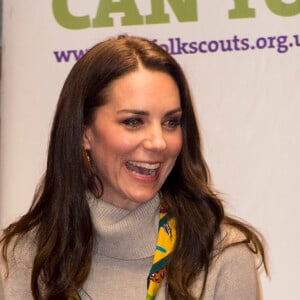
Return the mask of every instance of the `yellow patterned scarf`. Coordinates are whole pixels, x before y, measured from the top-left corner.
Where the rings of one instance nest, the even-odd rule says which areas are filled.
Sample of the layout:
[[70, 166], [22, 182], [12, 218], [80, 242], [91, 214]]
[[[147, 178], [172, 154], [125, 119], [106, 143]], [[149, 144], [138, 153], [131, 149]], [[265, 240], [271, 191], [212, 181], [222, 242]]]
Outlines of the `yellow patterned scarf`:
[[[160, 217], [157, 242], [156, 248], [154, 254], [153, 262], [147, 281], [147, 295], [146, 300], [154, 300], [162, 282], [166, 274], [166, 265], [168, 261], [170, 255], [173, 250], [175, 244], [176, 236], [175, 219], [169, 217], [165, 209], [160, 209]], [[80, 300], [81, 298], [78, 292], [75, 292], [68, 300]]]
[[173, 250], [175, 244], [176, 236], [175, 219], [169, 217], [166, 210], [162, 209], [160, 211], [160, 216], [158, 236], [157, 243], [154, 255], [153, 262], [148, 278], [147, 283], [147, 295], [146, 300], [154, 300], [160, 286], [166, 274], [166, 265], [168, 261], [170, 255]]

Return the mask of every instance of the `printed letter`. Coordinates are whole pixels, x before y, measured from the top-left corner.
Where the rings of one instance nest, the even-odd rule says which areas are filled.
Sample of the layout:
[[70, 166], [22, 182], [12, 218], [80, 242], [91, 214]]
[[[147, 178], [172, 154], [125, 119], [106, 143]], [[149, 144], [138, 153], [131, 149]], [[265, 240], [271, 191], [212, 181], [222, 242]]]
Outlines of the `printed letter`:
[[[198, 20], [197, 13], [197, 0], [168, 0], [170, 6], [177, 18], [179, 22], [192, 22]], [[169, 23], [169, 14], [165, 13], [164, 8], [164, 0], [151, 0], [152, 14], [146, 16], [146, 24], [154, 24]]]
[[121, 0], [118, 2], [111, 0], [103, 0], [100, 1], [96, 17], [93, 21], [93, 27], [111, 27], [114, 25], [113, 18], [109, 17], [110, 13], [124, 13], [124, 15], [121, 19], [121, 25], [139, 25], [143, 24], [143, 16], [141, 16], [136, 5], [134, 0]]
[[83, 29], [88, 28], [91, 26], [89, 16], [84, 16], [78, 17], [74, 16], [70, 13], [68, 9], [67, 0], [53, 0], [52, 2], [52, 6], [53, 14], [58, 24], [59, 24], [63, 27], [69, 29]]
[[229, 19], [250, 18], [254, 18], [255, 16], [255, 9], [251, 8], [249, 8], [248, 4], [249, 0], [234, 0], [234, 2], [235, 8], [228, 11]]
[[300, 12], [300, 0], [296, 0], [292, 3], [285, 3], [280, 0], [265, 0], [268, 7], [273, 13], [277, 15], [286, 17], [298, 15]]

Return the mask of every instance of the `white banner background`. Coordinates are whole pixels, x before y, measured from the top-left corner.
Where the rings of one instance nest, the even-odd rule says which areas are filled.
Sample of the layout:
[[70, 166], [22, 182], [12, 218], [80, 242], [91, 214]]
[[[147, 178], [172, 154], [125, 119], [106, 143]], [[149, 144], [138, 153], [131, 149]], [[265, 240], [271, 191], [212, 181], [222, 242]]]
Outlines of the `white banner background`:
[[[300, 39], [300, 15], [283, 17], [272, 12], [265, 1], [197, 1], [197, 21], [184, 23], [178, 21], [168, 1], [161, 1], [170, 17], [170, 24], [121, 26], [120, 14], [114, 14], [114, 27], [71, 30], [62, 27], [55, 20], [52, 9], [52, 1], [25, 0], [4, 0], [3, 15], [3, 45], [1, 105], [1, 138], [0, 225], [2, 229], [29, 208], [35, 187], [44, 171], [49, 131], [59, 91], [67, 74], [76, 60], [71, 56], [69, 61], [57, 62], [54, 51], [87, 49], [100, 40], [123, 33], [133, 34], [155, 39], [160, 43], [182, 42], [219, 40], [248, 38], [252, 46], [256, 44], [263, 49], [236, 50], [225, 52], [219, 51], [203, 53], [173, 55], [184, 68], [190, 81], [202, 129], [206, 157], [211, 170], [216, 188], [223, 193], [227, 210], [231, 213], [249, 221], [263, 233], [268, 243], [272, 280], [263, 277], [264, 300], [299, 299], [298, 283], [300, 264], [300, 220], [298, 213], [300, 208], [298, 190], [300, 159], [299, 121], [300, 105], [298, 88], [300, 75], [300, 47], [296, 47], [295, 35]], [[95, 17], [100, 0], [68, 0], [69, 11], [76, 16], [89, 15], [91, 19]], [[246, 3], [255, 10], [255, 18], [229, 19], [227, 11], [242, 3]], [[145, 15], [151, 12], [150, 1], [135, 0], [140, 14]], [[288, 50], [280, 52], [277, 40], [269, 37], [289, 36]], [[294, 3], [300, 7], [299, 1], [281, 1], [287, 4]], [[212, 51], [216, 43], [210, 43]]]

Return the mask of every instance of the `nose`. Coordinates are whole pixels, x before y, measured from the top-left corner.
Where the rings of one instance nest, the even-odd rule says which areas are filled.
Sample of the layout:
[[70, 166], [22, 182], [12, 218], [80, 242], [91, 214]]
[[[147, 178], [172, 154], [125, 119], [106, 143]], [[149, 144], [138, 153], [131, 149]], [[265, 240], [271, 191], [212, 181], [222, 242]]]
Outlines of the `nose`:
[[152, 126], [147, 130], [143, 145], [145, 149], [155, 151], [162, 151], [166, 149], [167, 148], [167, 144], [163, 130], [163, 127], [162, 129], [161, 124], [157, 124], [159, 125], [154, 125]]

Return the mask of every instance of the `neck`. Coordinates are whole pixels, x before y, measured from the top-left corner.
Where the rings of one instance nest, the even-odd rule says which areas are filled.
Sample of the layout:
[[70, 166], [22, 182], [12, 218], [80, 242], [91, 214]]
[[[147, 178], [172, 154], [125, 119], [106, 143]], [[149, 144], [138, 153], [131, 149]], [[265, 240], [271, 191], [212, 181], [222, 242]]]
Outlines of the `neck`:
[[134, 210], [130, 210], [118, 207], [115, 206], [102, 200], [98, 201], [95, 200], [91, 202], [91, 212], [93, 221], [97, 235], [97, 244], [98, 246], [97, 253], [108, 257], [120, 259], [138, 259], [153, 256], [156, 244], [159, 218], [159, 208], [160, 200], [158, 196], [155, 196], [154, 198], [147, 202], [140, 205]]

